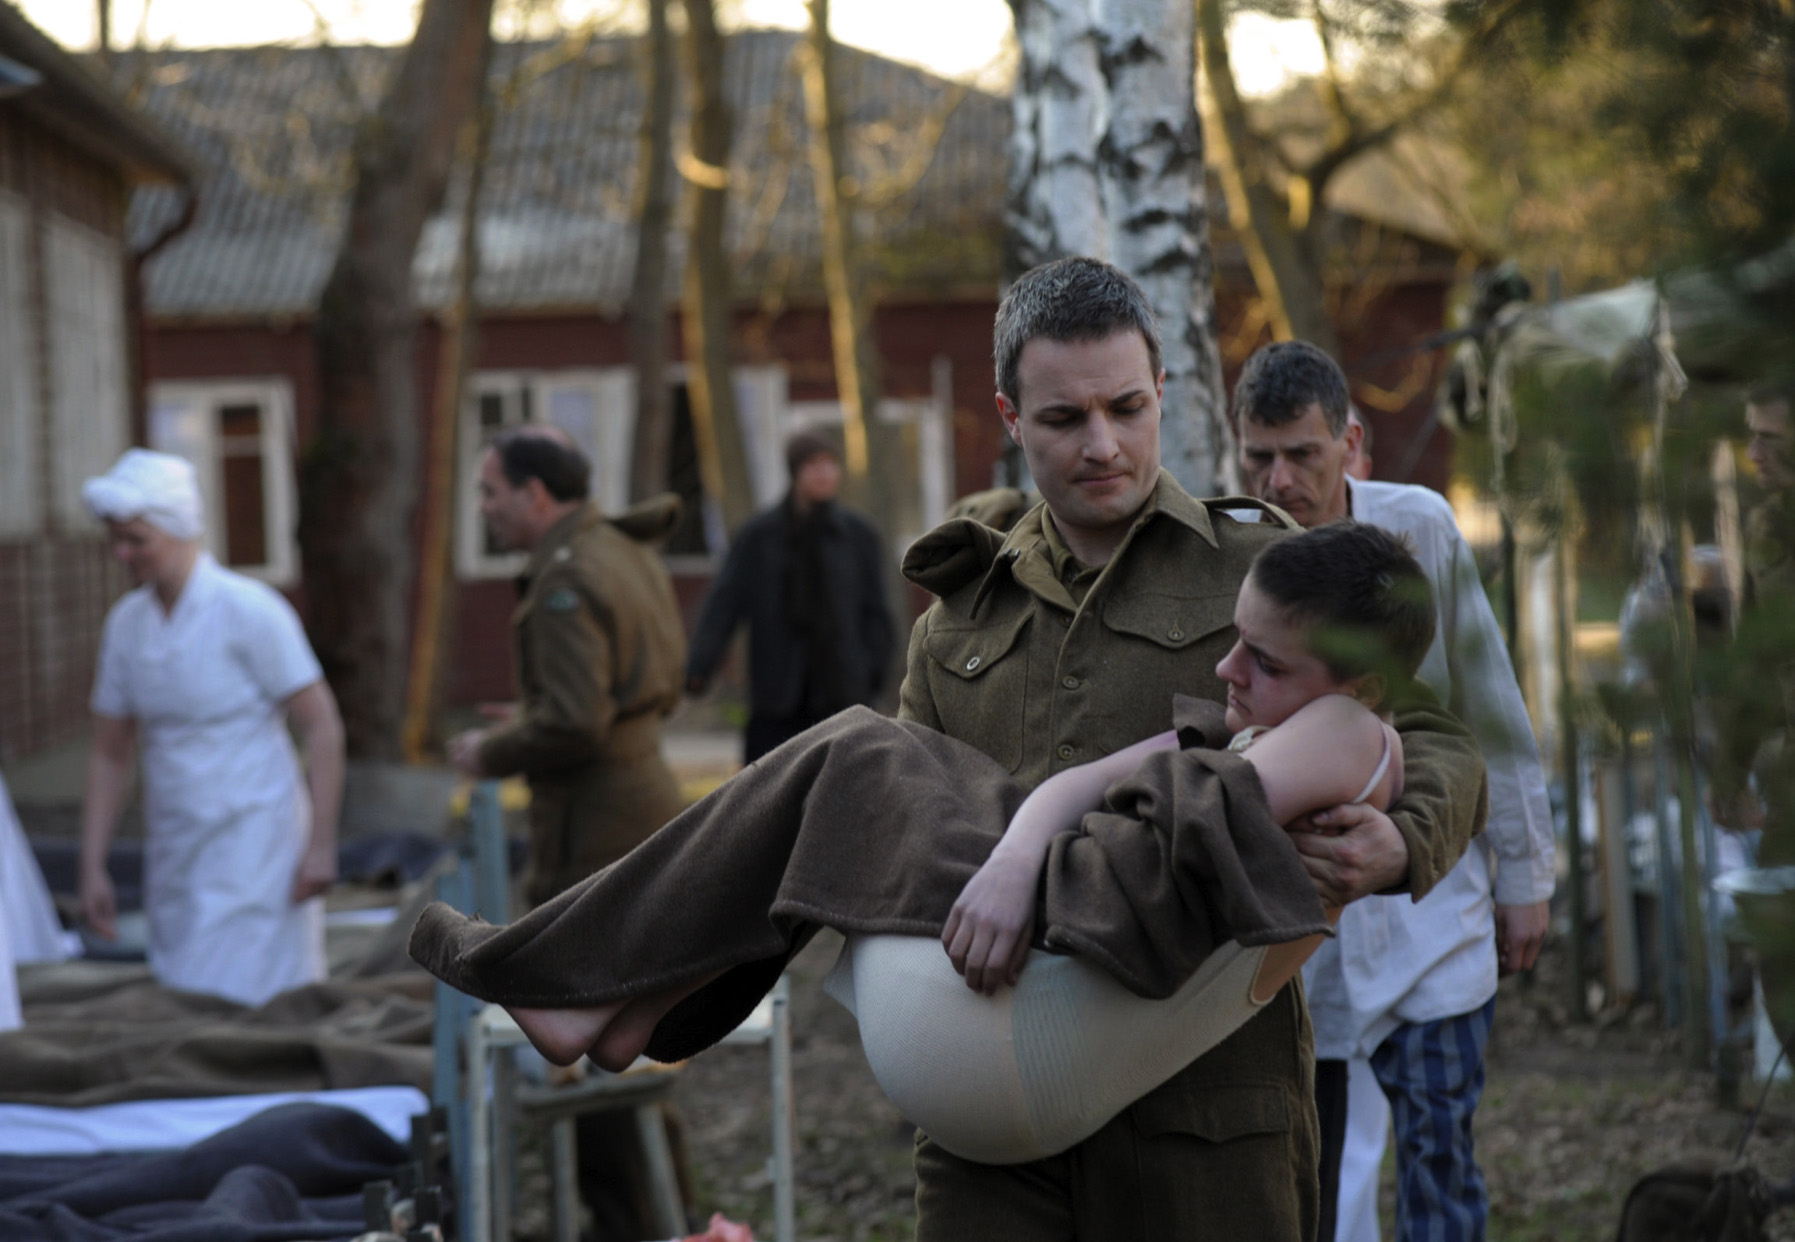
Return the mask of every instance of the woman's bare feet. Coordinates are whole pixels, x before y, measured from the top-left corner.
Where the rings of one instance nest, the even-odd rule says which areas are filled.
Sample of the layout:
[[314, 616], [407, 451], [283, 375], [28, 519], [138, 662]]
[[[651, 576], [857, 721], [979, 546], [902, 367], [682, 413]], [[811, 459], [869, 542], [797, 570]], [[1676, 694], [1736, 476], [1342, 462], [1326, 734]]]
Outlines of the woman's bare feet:
[[507, 1008], [510, 1014], [538, 1052], [553, 1064], [564, 1066], [573, 1064], [586, 1054], [608, 1025], [630, 1002], [617, 1002], [607, 1006], [563, 1009]]
[[537, 1051], [555, 1065], [570, 1065], [588, 1054], [600, 1067], [615, 1073], [628, 1068], [642, 1053], [659, 1023], [676, 1005], [720, 976], [720, 970], [650, 995], [600, 1006], [559, 1009], [506, 1007]]

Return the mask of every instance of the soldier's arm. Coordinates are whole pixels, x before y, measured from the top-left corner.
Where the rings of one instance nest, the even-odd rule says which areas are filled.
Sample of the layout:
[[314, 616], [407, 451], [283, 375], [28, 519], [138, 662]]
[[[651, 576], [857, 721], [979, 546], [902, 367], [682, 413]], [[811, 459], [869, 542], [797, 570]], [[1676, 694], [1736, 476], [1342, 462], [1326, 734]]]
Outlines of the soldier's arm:
[[1470, 731], [1441, 706], [1430, 690], [1417, 685], [1392, 716], [1404, 746], [1405, 780], [1401, 797], [1388, 813], [1407, 846], [1409, 861], [1407, 882], [1396, 887], [1419, 900], [1455, 865], [1477, 833], [1483, 830], [1489, 807], [1485, 764]]
[[492, 776], [549, 772], [590, 762], [599, 752], [615, 716], [616, 705], [612, 691], [613, 642], [601, 604], [578, 590], [570, 577], [557, 576], [555, 581], [542, 583], [541, 602], [526, 619], [535, 669], [522, 671], [526, 683], [542, 687], [511, 722], [490, 732], [480, 746], [481, 767]]
[[924, 645], [929, 623], [934, 613], [932, 606], [913, 625], [907, 653], [905, 678], [900, 689], [898, 719], [915, 721], [937, 731], [944, 731], [933, 698], [927, 670], [928, 660]]

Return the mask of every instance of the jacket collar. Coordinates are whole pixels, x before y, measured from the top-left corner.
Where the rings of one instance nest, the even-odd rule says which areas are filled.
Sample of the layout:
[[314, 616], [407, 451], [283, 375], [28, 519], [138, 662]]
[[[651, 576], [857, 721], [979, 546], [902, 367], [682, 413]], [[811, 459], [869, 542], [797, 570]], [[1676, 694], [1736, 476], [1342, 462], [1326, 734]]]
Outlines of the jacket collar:
[[[1044, 525], [1048, 511], [1044, 502], [1029, 510], [1008, 533], [975, 593], [972, 609], [974, 614], [1004, 574], [1037, 594], [1074, 612], [1077, 604], [1055, 574]], [[1212, 547], [1220, 546], [1207, 508], [1182, 488], [1168, 471], [1161, 469], [1155, 486], [1111, 558], [1111, 565], [1122, 557], [1138, 533], [1157, 519], [1169, 520], [1189, 528]]]
[[576, 538], [605, 519], [594, 503], [588, 501], [564, 515], [549, 528], [532, 551], [520, 577], [521, 584], [531, 582], [553, 563], [570, 559], [569, 548]]

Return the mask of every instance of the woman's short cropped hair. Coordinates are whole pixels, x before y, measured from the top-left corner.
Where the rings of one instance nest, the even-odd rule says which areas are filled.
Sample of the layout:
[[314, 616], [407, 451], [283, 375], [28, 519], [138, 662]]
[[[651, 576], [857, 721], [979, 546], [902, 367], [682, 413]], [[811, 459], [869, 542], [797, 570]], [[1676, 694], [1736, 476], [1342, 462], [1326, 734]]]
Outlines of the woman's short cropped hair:
[[1273, 542], [1260, 552], [1250, 571], [1250, 580], [1273, 604], [1309, 629], [1308, 646], [1341, 682], [1367, 674], [1382, 674], [1393, 688], [1411, 682], [1434, 639], [1437, 612], [1430, 584], [1404, 536], [1368, 524], [1346, 521], [1325, 525]]

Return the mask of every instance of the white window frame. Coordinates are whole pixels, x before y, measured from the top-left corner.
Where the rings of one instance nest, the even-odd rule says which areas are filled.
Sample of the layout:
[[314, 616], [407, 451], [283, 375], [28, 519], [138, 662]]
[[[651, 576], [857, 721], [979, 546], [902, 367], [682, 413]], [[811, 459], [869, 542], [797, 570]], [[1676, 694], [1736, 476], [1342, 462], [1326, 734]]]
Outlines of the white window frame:
[[260, 441], [267, 560], [261, 564], [239, 564], [230, 568], [275, 586], [291, 586], [298, 581], [296, 446], [293, 391], [289, 380], [276, 376], [194, 381], [158, 381], [149, 386], [148, 442], [151, 448], [184, 457], [196, 467], [206, 513], [206, 544], [220, 559], [224, 537], [223, 476], [218, 415], [226, 406], [254, 404], [262, 410]]
[[16, 194], [0, 191], [0, 539], [23, 539], [43, 531], [44, 513], [40, 452], [39, 366], [30, 293], [31, 231], [29, 202]]
[[[526, 422], [556, 424], [572, 436], [593, 463], [591, 497], [607, 514], [627, 507], [635, 427], [635, 373], [632, 367], [483, 371], [470, 376], [461, 412], [455, 542], [456, 576], [468, 581], [516, 576], [528, 558], [520, 553], [488, 554], [478, 500], [478, 467], [490, 430], [479, 425], [480, 400], [483, 395], [498, 392], [508, 405], [506, 427]], [[522, 417], [524, 392], [529, 394], [527, 420]]]
[[70, 529], [92, 528], [80, 492], [85, 479], [108, 470], [129, 443], [129, 409], [127, 393], [123, 253], [118, 241], [59, 215], [50, 214], [45, 231], [45, 287], [47, 292], [51, 397], [53, 512]]

